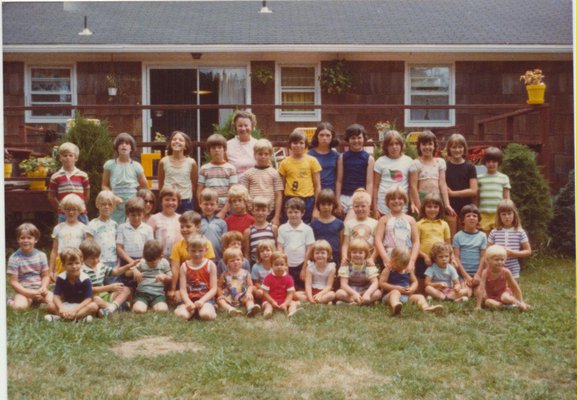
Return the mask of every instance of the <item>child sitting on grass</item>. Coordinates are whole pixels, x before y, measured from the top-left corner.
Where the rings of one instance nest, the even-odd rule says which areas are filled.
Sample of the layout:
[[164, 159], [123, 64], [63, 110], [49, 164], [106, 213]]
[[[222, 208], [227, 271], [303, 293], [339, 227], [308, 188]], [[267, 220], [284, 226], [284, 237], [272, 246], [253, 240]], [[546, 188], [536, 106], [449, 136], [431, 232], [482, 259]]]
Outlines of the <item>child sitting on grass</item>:
[[119, 309], [122, 304], [130, 298], [131, 293], [130, 288], [126, 287], [123, 283], [118, 282], [107, 284], [105, 282], [107, 278], [123, 274], [135, 265], [136, 261], [121, 267], [115, 267], [113, 268], [106, 264], [100, 262], [101, 249], [98, 243], [93, 239], [86, 239], [80, 245], [80, 250], [82, 253], [84, 262], [82, 266], [82, 270], [91, 280], [94, 295], [93, 298], [99, 308], [98, 312], [100, 316], [105, 317]]
[[[235, 248], [239, 249], [242, 254], [242, 241], [243, 237], [241, 233], [237, 231], [233, 231], [227, 232], [222, 236], [222, 244], [223, 252], [230, 248]], [[227, 271], [227, 265], [224, 259], [220, 259], [217, 264], [217, 276], [220, 277], [220, 275]], [[242, 268], [250, 273], [250, 263], [244, 256], [242, 259]]]
[[52, 235], [53, 240], [49, 266], [52, 281], [56, 279], [56, 275], [61, 273], [63, 269], [61, 258], [57, 256], [67, 248], [78, 248], [80, 244], [86, 237], [88, 230], [86, 225], [78, 221], [78, 217], [85, 209], [85, 204], [83, 200], [75, 194], [69, 194], [62, 199], [60, 206], [66, 215], [66, 220], [54, 227]]
[[253, 224], [255, 220], [253, 216], [248, 213], [248, 209], [250, 201], [248, 190], [243, 185], [233, 185], [229, 190], [228, 195], [227, 208], [230, 208], [230, 215], [224, 219], [226, 223], [228, 231], [237, 231], [242, 234], [249, 227]]
[[253, 291], [254, 287], [249, 272], [241, 268], [243, 261], [243, 255], [241, 250], [237, 248], [232, 247], [225, 250], [223, 255], [223, 259], [227, 266], [227, 271], [220, 275], [218, 282], [218, 298], [217, 302], [218, 306], [223, 308], [231, 316], [236, 316], [243, 313], [239, 308], [243, 304], [246, 308], [246, 313], [247, 317], [254, 317], [260, 310], [260, 306], [254, 304]]
[[290, 317], [298, 311], [299, 301], [293, 301], [293, 295], [295, 291], [294, 283], [291, 275], [287, 273], [288, 265], [287, 255], [279, 251], [272, 253], [271, 257], [272, 269], [272, 273], [268, 274], [265, 278], [262, 285], [263, 294], [265, 301], [263, 301], [263, 314], [266, 319], [271, 318], [274, 311], [282, 311]]
[[259, 243], [264, 240], [273, 240], [276, 244], [276, 240], [278, 233], [278, 228], [272, 223], [267, 221], [267, 216], [269, 213], [269, 201], [264, 197], [257, 196], [253, 200], [253, 211], [254, 223], [243, 231], [243, 245], [244, 253], [249, 259], [252, 265], [257, 261], [256, 248]]
[[309, 302], [315, 304], [327, 304], [332, 302], [335, 297], [335, 293], [332, 289], [336, 272], [335, 262], [330, 262], [332, 258], [332, 249], [330, 244], [325, 240], [317, 240], [312, 247], [312, 256], [313, 260], [308, 261], [305, 277], [305, 292], [300, 291], [296, 293], [296, 299], [305, 302]]
[[443, 311], [442, 305], [429, 305], [424, 296], [420, 294], [415, 294], [418, 287], [418, 282], [412, 270], [408, 270], [411, 258], [411, 251], [405, 247], [395, 247], [390, 254], [389, 262], [381, 274], [379, 281], [379, 286], [385, 294], [383, 301], [384, 304], [390, 304], [392, 315], [399, 315], [404, 304], [409, 303], [418, 305], [423, 311], [433, 313], [439, 313]]
[[505, 268], [505, 262], [507, 258], [507, 250], [503, 247], [499, 245], [492, 245], [487, 250], [485, 255], [488, 266], [482, 273], [480, 286], [476, 309], [481, 309], [482, 305], [488, 308], [500, 308], [507, 305], [513, 305], [518, 307], [520, 311], [526, 311], [530, 306], [524, 302], [521, 290], [517, 282], [509, 269]]
[[253, 265], [251, 275], [255, 288], [253, 291], [255, 299], [260, 302], [264, 296], [264, 292], [261, 285], [267, 275], [272, 272], [272, 267], [271, 258], [272, 254], [276, 249], [276, 243], [272, 240], [263, 240], [258, 243], [256, 251], [257, 253], [257, 262]]
[[364, 239], [353, 239], [348, 247], [347, 262], [339, 268], [338, 273], [340, 280], [340, 288], [336, 293], [337, 304], [345, 303], [359, 305], [369, 305], [380, 300], [382, 294], [378, 287], [378, 271], [375, 266], [367, 262], [371, 252], [369, 244]]
[[[352, 203], [353, 217], [345, 220], [344, 227], [344, 237], [341, 254], [341, 264], [345, 261], [351, 261], [346, 259], [347, 254], [349, 254], [348, 247], [352, 239], [363, 239], [372, 248], [374, 245], [374, 238], [378, 221], [370, 217], [371, 199], [371, 195], [364, 189], [361, 188], [356, 190], [352, 197]], [[366, 256], [374, 265], [374, 254], [372, 253]]]
[[217, 276], [215, 263], [205, 258], [207, 243], [207, 239], [199, 235], [189, 237], [188, 251], [191, 258], [181, 265], [179, 282], [180, 288], [180, 295], [183, 303], [177, 306], [175, 310], [175, 316], [189, 321], [195, 314], [203, 320], [213, 320], [217, 317], [214, 305], [217, 288]]
[[[188, 238], [199, 234], [202, 219], [201, 215], [193, 211], [186, 211], [179, 217], [181, 240], [174, 244], [171, 252], [170, 261], [172, 273], [172, 280], [167, 295], [168, 300], [177, 305], [181, 301], [178, 281], [180, 274], [180, 267], [185, 261], [190, 259], [188, 252]], [[212, 260], [215, 258], [214, 250], [210, 241], [206, 240], [207, 245], [206, 258]]]
[[52, 304], [52, 293], [47, 289], [50, 282], [50, 276], [46, 253], [34, 248], [40, 238], [40, 232], [36, 226], [30, 223], [24, 223], [16, 228], [16, 237], [19, 247], [9, 258], [7, 266], [7, 272], [9, 276], [9, 283], [16, 293], [13, 298], [9, 299], [8, 304], [14, 311], [23, 311], [33, 305], [37, 305], [43, 303]]
[[93, 294], [92, 285], [89, 277], [81, 269], [83, 261], [82, 254], [78, 248], [66, 248], [59, 256], [64, 269], [62, 273], [57, 276], [52, 303], [48, 305], [48, 313], [44, 319], [49, 322], [57, 321], [62, 319], [66, 320], [75, 321], [91, 322], [94, 314], [98, 311], [98, 306], [93, 300]]
[[440, 242], [436, 242], [433, 246], [430, 253], [430, 257], [434, 262], [425, 272], [425, 293], [438, 300], [452, 300], [458, 302], [462, 301], [464, 302], [468, 301], [467, 293], [467, 289], [461, 287], [458, 274], [455, 268], [450, 264], [452, 249], [450, 245]]
[[134, 270], [141, 272], [141, 277], [136, 279], [138, 285], [135, 292], [134, 301], [132, 308], [133, 312], [139, 314], [147, 312], [149, 305], [156, 312], [168, 312], [168, 306], [166, 302], [165, 289], [165, 285], [172, 281], [172, 273], [168, 261], [162, 257], [163, 247], [161, 243], [157, 240], [150, 240], [145, 243], [143, 253], [143, 258], [136, 265], [135, 269], [129, 269], [125, 274], [130, 277], [134, 275]]

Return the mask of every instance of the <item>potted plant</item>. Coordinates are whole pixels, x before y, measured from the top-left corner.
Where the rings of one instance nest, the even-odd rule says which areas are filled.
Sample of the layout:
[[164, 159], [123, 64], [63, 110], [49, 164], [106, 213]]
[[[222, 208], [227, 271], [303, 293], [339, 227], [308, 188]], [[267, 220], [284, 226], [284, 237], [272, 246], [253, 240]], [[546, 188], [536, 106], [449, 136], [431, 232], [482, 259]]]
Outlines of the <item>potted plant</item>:
[[382, 142], [387, 131], [391, 130], [391, 123], [388, 121], [378, 121], [374, 126], [377, 131], [379, 134], [379, 142]]
[[251, 77], [264, 86], [265, 85], [269, 82], [274, 81], [274, 73], [270, 68], [265, 66], [261, 66], [254, 69], [251, 73]]
[[545, 76], [543, 75], [542, 70], [538, 69], [528, 70], [527, 69], [526, 73], [520, 76], [520, 80], [523, 80], [526, 86], [528, 97], [527, 104], [543, 104], [546, 86], [542, 81]]
[[[38, 158], [34, 157], [21, 161], [18, 165], [23, 174], [24, 175], [30, 178], [46, 178], [48, 174], [56, 170], [57, 164], [54, 158], [47, 156]], [[34, 180], [30, 182], [30, 190], [46, 190], [46, 184], [45, 180]]]
[[12, 155], [5, 149], [4, 152], [4, 178], [9, 178], [12, 176], [13, 168], [13, 162], [14, 160]]
[[107, 74], [106, 77], [107, 86], [108, 90], [108, 94], [111, 96], [116, 96], [118, 91], [118, 81], [117, 77], [113, 74]]
[[340, 94], [349, 90], [352, 86], [353, 78], [346, 61], [344, 60], [335, 60], [331, 62], [326, 66], [321, 69], [321, 73], [319, 78], [322, 90], [329, 94]]

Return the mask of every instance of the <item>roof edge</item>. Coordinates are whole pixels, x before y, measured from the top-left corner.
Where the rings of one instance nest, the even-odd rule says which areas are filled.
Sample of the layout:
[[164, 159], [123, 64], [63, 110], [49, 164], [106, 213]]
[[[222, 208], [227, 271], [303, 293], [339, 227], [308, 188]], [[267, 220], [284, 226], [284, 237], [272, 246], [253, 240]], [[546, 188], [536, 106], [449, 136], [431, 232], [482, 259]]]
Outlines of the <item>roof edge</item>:
[[94, 44], [73, 44], [69, 45], [3, 45], [3, 53], [99, 53], [103, 52], [112, 53], [144, 53], [148, 52], [161, 53], [176, 53], [185, 52], [222, 53], [233, 52], [237, 53], [260, 52], [347, 52], [358, 53], [362, 52], [427, 53], [558, 53], [573, 53], [573, 45], [481, 45], [477, 44], [455, 45], [432, 45], [428, 44], [406, 45], [340, 45], [336, 44], [298, 45], [293, 44], [277, 45], [256, 44], [252, 45], [237, 44], [205, 45], [162, 45], [156, 44], [152, 45]]

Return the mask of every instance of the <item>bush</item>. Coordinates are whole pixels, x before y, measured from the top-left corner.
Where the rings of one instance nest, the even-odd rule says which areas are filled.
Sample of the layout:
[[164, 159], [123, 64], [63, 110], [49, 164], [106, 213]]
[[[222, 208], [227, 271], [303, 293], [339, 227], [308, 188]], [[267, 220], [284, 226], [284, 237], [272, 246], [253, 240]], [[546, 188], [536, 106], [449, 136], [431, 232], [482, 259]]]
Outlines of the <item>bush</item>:
[[575, 180], [575, 172], [574, 170], [569, 173], [568, 182], [560, 191], [554, 205], [554, 211], [553, 218], [549, 226], [550, 235], [555, 238], [551, 243], [551, 248], [557, 251], [559, 254], [571, 257], [575, 257]]
[[90, 199], [87, 205], [89, 216], [94, 217], [98, 214], [95, 205], [95, 198], [101, 189], [103, 165], [105, 161], [114, 157], [114, 153], [113, 142], [110, 136], [107, 122], [103, 121], [98, 125], [82, 117], [79, 113], [75, 113], [74, 126], [61, 138], [60, 143], [67, 142], [71, 142], [77, 145], [80, 150], [80, 155], [76, 166], [81, 170], [88, 174], [90, 182]]
[[549, 238], [548, 227], [552, 217], [552, 210], [549, 187], [536, 162], [536, 154], [525, 145], [509, 144], [503, 154], [502, 172], [509, 176], [511, 184], [511, 198], [518, 208], [523, 228], [526, 230], [533, 248], [538, 249], [547, 244]]

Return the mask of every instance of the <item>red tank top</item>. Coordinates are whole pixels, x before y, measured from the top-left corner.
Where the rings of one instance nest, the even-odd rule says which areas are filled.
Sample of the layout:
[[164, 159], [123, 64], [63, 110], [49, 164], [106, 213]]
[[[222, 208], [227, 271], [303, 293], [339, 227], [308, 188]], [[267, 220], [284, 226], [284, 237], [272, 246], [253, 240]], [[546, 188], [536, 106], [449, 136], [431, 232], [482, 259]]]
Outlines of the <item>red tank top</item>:
[[185, 271], [187, 290], [188, 296], [190, 300], [195, 301], [199, 299], [207, 293], [210, 289], [210, 277], [209, 266], [211, 262], [210, 260], [206, 259], [204, 263], [200, 266], [196, 267], [189, 262], [191, 261], [185, 261], [184, 265], [186, 269]]
[[491, 271], [487, 271], [486, 283], [485, 287], [487, 298], [499, 301], [501, 301], [501, 296], [507, 288], [506, 272], [503, 268], [500, 273], [496, 276], [491, 275]]

